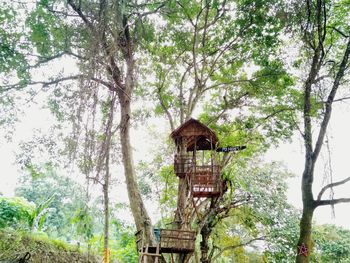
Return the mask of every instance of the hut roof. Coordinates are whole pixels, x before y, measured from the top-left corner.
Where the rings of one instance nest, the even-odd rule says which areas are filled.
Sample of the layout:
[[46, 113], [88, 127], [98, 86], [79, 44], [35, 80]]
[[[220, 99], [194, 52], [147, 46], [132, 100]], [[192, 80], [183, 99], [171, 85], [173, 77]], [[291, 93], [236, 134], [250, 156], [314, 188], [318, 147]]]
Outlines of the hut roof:
[[[214, 131], [212, 130], [208, 127], [197, 120], [192, 118], [191, 118], [176, 129], [171, 133], [171, 137], [176, 141], [177, 138], [185, 137], [190, 138], [188, 137], [192, 137], [192, 139], [193, 143], [190, 143], [189, 148], [191, 148], [190, 144], [194, 144], [194, 140], [197, 144], [200, 148], [205, 149], [209, 149], [212, 147], [210, 141], [214, 146], [218, 141], [218, 139]], [[187, 149], [190, 150], [194, 150], [192, 149]]]

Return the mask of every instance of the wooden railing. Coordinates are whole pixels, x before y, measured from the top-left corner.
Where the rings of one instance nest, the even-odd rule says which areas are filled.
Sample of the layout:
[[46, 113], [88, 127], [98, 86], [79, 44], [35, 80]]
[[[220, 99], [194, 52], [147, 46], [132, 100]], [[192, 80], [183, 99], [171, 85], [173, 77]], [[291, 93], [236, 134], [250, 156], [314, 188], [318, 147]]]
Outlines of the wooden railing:
[[[149, 251], [153, 251], [155, 247], [159, 247], [160, 253], [189, 253], [194, 251], [195, 246], [196, 232], [188, 230], [168, 229], [155, 229], [155, 233], [156, 232], [160, 233], [160, 238], [156, 240], [158, 244], [154, 247], [148, 247]], [[136, 240], [137, 249], [139, 253], [143, 253], [146, 247], [143, 233], [142, 229], [135, 234]]]
[[161, 250], [165, 253], [186, 253], [193, 252], [195, 247], [196, 232], [188, 230], [161, 229], [160, 238], [160, 244]]
[[203, 166], [196, 166], [194, 171], [191, 174], [191, 190], [194, 197], [211, 197], [220, 196], [223, 191], [223, 184], [220, 173], [221, 173], [221, 167], [218, 165], [207, 165]]
[[192, 168], [195, 163], [192, 155], [187, 155], [176, 155], [174, 159], [174, 166], [175, 174], [179, 177], [185, 177], [186, 175]]

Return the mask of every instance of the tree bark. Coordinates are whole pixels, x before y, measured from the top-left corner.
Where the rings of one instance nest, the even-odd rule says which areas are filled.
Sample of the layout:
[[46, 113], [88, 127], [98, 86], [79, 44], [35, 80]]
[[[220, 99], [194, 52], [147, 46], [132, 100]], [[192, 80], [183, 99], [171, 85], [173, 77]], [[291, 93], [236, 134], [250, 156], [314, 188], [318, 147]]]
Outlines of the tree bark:
[[[131, 144], [130, 141], [131, 113], [131, 99], [135, 85], [135, 81], [134, 77], [135, 73], [135, 68], [134, 45], [133, 40], [129, 31], [128, 19], [126, 15], [123, 15], [122, 23], [123, 27], [123, 36], [121, 40], [125, 41], [126, 46], [121, 48], [126, 64], [125, 80], [122, 84], [121, 71], [118, 67], [114, 58], [110, 57], [109, 73], [114, 81], [119, 100], [121, 117], [120, 122], [120, 137], [122, 157], [130, 207], [132, 212], [137, 231], [143, 230], [145, 235], [145, 245], [154, 245], [155, 241], [151, 220], [143, 202], [139, 188], [137, 183]], [[106, 50], [106, 54], [110, 54], [107, 46]]]
[[[189, 229], [189, 218], [186, 218], [186, 208], [188, 204], [188, 202], [191, 202], [190, 197], [189, 199], [190, 189], [189, 181], [187, 177], [191, 175], [187, 174], [183, 177], [180, 177], [179, 179], [177, 197], [177, 208], [175, 212], [174, 223], [175, 230], [176, 229]], [[179, 254], [175, 256], [175, 262], [177, 262], [181, 263], [185, 262], [188, 257], [188, 255], [184, 254]], [[181, 143], [179, 152], [180, 156], [187, 154], [186, 146], [186, 142], [182, 141]]]
[[109, 221], [110, 217], [109, 204], [109, 198], [110, 176], [110, 167], [109, 169], [110, 161], [110, 147], [112, 140], [113, 133], [112, 130], [114, 119], [114, 111], [116, 99], [116, 94], [113, 92], [112, 97], [110, 104], [110, 109], [109, 116], [107, 120], [105, 134], [105, 139], [103, 143], [102, 152], [102, 156], [104, 156], [105, 160], [104, 166], [105, 170], [104, 181], [102, 185], [103, 189], [104, 203], [104, 258], [103, 256], [104, 263], [110, 263], [109, 238]]
[[203, 263], [210, 263], [211, 261], [209, 257], [209, 244], [208, 242], [213, 228], [209, 227], [208, 224], [205, 224], [202, 228], [200, 234], [201, 232], [201, 235], [202, 239], [200, 243], [201, 257], [200, 262]]
[[103, 185], [104, 203], [104, 259], [104, 263], [109, 263], [109, 197], [108, 193], [109, 185], [109, 174], [106, 173], [106, 176], [105, 181]]
[[146, 242], [152, 243], [154, 239], [151, 220], [144, 205], [136, 179], [136, 174], [134, 166], [133, 158], [132, 149], [130, 142], [130, 117], [131, 115], [130, 100], [126, 94], [122, 93], [119, 98], [120, 102], [121, 114], [120, 137], [121, 147], [123, 164], [128, 194], [130, 205], [134, 220], [137, 230], [144, 229], [146, 238]]
[[185, 214], [186, 204], [188, 200], [189, 186], [186, 178], [179, 178], [178, 191], [177, 205], [177, 209], [175, 215], [175, 225], [177, 229], [185, 229], [189, 226], [188, 225], [185, 219]]
[[[175, 213], [175, 225], [176, 229], [187, 229], [188, 227], [188, 223], [190, 222], [186, 222], [185, 213], [187, 202], [190, 202], [189, 197], [189, 191], [190, 191], [189, 187], [188, 178], [189, 174], [187, 174], [183, 177], [179, 178], [177, 197], [177, 209]], [[180, 147], [179, 154], [181, 156], [183, 156], [187, 154], [186, 146], [186, 142], [185, 139], [181, 139], [183, 140], [179, 146]]]
[[[306, 153], [306, 162], [304, 171], [302, 179], [302, 192], [303, 210], [302, 217], [300, 223], [300, 233], [298, 242], [297, 247], [297, 252], [296, 263], [308, 263], [310, 260], [310, 255], [312, 251], [313, 247], [312, 239], [311, 238], [313, 213], [315, 208], [315, 202], [313, 197], [312, 188], [314, 168], [314, 162], [312, 159], [311, 153]], [[307, 249], [307, 253], [303, 254], [301, 250], [304, 245]]]
[[[313, 206], [304, 206], [303, 208], [303, 212], [302, 217], [300, 223], [300, 235], [298, 243], [298, 253], [296, 259], [296, 263], [308, 263], [310, 260], [310, 255], [313, 249], [313, 243], [311, 238], [312, 224], [312, 220], [313, 216], [314, 208]], [[306, 255], [301, 253], [301, 246], [304, 246], [303, 245], [307, 248], [307, 252]]]

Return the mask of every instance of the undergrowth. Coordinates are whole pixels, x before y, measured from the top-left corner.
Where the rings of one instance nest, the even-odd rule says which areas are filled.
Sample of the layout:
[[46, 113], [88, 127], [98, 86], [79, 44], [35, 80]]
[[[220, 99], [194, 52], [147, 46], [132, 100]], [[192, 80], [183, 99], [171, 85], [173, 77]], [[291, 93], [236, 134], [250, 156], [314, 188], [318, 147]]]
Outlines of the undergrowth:
[[31, 256], [28, 262], [35, 263], [87, 263], [96, 263], [101, 261], [97, 256], [86, 253], [88, 252], [84, 252], [77, 246], [73, 246], [59, 240], [52, 240], [47, 237], [29, 233], [10, 230], [0, 229], [0, 262], [14, 262], [14, 260], [24, 256], [28, 251]]

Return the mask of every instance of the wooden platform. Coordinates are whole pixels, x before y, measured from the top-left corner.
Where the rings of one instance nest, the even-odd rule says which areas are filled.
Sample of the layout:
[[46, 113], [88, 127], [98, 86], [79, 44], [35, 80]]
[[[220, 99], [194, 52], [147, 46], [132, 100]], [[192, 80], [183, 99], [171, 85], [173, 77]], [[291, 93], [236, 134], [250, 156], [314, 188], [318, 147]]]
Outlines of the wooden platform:
[[160, 237], [156, 246], [146, 246], [143, 239], [143, 235], [142, 231], [138, 231], [135, 235], [136, 235], [136, 240], [137, 246], [139, 253], [144, 255], [158, 257], [163, 253], [178, 253], [185, 254], [194, 252], [195, 246], [196, 232], [188, 230], [166, 229], [160, 229]]
[[209, 192], [203, 191], [194, 191], [193, 194], [192, 194], [194, 198], [208, 198], [219, 197], [221, 196], [221, 192], [215, 191], [217, 192], [211, 191], [207, 191]]
[[[194, 252], [194, 249], [182, 248], [174, 247], [175, 246], [171, 247], [160, 247], [159, 252], [160, 253], [182, 253], [187, 254], [185, 253], [190, 253]], [[157, 247], [155, 246], [148, 246], [148, 251], [146, 252], [146, 248], [144, 246], [143, 251], [143, 253], [146, 253], [154, 255], [158, 254], [157, 253]]]
[[195, 247], [196, 232], [188, 230], [181, 230], [165, 229], [161, 229], [160, 242], [160, 249], [161, 253], [191, 253], [194, 251]]

